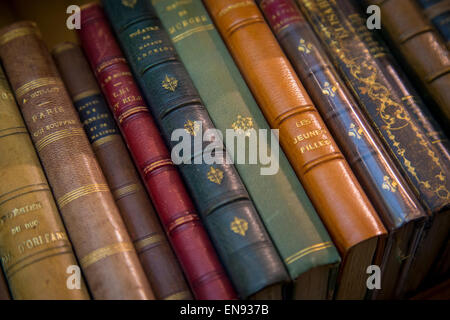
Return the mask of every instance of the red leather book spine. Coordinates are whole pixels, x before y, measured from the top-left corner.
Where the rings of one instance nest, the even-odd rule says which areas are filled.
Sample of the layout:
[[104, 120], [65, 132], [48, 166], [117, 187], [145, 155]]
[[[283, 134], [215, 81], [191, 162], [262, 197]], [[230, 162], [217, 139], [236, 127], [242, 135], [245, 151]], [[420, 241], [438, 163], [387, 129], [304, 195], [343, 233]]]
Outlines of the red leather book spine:
[[87, 6], [82, 8], [82, 26], [78, 33], [85, 51], [111, 109], [146, 185], [148, 191], [187, 278], [196, 299], [236, 299], [236, 294], [221, 265], [210, 240], [199, 218], [177, 170], [171, 160], [169, 153], [141, 95], [125, 59], [114, 37], [106, 20], [98, 6]]

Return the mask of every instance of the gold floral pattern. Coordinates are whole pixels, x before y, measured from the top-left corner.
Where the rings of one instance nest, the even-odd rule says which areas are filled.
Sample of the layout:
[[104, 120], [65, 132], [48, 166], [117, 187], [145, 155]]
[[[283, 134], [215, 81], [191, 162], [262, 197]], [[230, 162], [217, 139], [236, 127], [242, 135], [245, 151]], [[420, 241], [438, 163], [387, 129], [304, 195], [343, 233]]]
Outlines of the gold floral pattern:
[[177, 79], [173, 77], [169, 77], [167, 74], [162, 82], [162, 87], [167, 90], [173, 92], [177, 89], [178, 85], [178, 81]]
[[393, 180], [388, 176], [384, 176], [383, 181], [382, 188], [385, 190], [387, 190], [394, 193], [397, 191], [398, 183], [394, 180]]
[[253, 119], [250, 117], [244, 117], [241, 115], [237, 115], [237, 120], [232, 123], [232, 127], [236, 133], [241, 134], [246, 134], [244, 135], [249, 136], [251, 135], [251, 131], [250, 130], [254, 128]]
[[125, 6], [132, 8], [134, 8], [135, 4], [136, 6], [137, 0], [122, 0], [122, 4]]
[[245, 236], [248, 229], [248, 223], [246, 220], [236, 217], [235, 217], [233, 222], [232, 222], [230, 226], [231, 230], [237, 234], [242, 235], [240, 236]]
[[210, 170], [207, 175], [208, 180], [214, 183], [219, 185], [222, 183], [224, 176], [224, 175], [223, 171], [217, 168], [215, 168], [211, 166], [210, 169]]
[[325, 82], [323, 88], [321, 88], [323, 94], [330, 97], [334, 97], [337, 90], [336, 86], [332, 85], [331, 86], [329, 82]]
[[350, 128], [348, 134], [350, 136], [356, 138], [360, 140], [362, 137], [364, 133], [363, 129], [359, 128], [353, 123], [351, 123]]
[[300, 39], [298, 49], [300, 51], [307, 54], [311, 53], [313, 46], [311, 43], [307, 43], [304, 39]]
[[198, 133], [200, 129], [200, 127], [199, 123], [194, 121], [188, 120], [187, 120], [184, 125], [184, 130], [192, 136], [196, 136]]

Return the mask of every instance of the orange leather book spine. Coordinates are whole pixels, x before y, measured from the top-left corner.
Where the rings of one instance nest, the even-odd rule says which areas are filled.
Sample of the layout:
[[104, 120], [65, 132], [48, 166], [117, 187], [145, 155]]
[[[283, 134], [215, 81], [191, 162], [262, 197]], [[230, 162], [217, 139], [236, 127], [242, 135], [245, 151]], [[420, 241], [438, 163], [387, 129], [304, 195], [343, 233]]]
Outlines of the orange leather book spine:
[[378, 216], [354, 175], [293, 69], [277, 42], [254, 1], [230, 0], [203, 0], [226, 43], [271, 127], [279, 130], [280, 143], [318, 212], [329, 231], [336, 245], [344, 257], [353, 246], [372, 238], [384, 235], [386, 231]]

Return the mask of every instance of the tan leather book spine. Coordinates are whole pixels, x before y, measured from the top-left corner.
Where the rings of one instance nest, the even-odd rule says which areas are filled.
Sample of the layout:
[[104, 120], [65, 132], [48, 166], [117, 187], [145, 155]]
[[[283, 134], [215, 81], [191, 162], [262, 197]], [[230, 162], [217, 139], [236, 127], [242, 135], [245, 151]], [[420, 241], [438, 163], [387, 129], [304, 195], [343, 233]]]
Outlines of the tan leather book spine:
[[3, 271], [0, 265], [0, 300], [9, 300], [11, 299], [8, 287], [6, 283], [6, 281], [4, 277]]
[[446, 46], [444, 41], [433, 26], [429, 22], [418, 5], [414, 0], [366, 0], [367, 4], [378, 5], [381, 9], [381, 19], [382, 27], [404, 60], [423, 88], [434, 101], [438, 107], [442, 117], [441, 121], [446, 126], [450, 125], [450, 53]]
[[165, 236], [150, 200], [134, 166], [125, 144], [110, 112], [82, 50], [79, 46], [69, 42], [63, 42], [52, 51], [58, 69], [77, 110], [92, 147], [112, 192], [137, 251], [145, 272], [158, 299], [193, 299], [177, 260]]
[[42, 40], [36, 24], [31, 22], [19, 22], [0, 30], [0, 54], [25, 120], [56, 200], [90, 290], [95, 299], [154, 299], [153, 294], [116, 204], [80, 122], [78, 115], [60, 78], [51, 56]]
[[70, 242], [58, 211], [56, 204], [25, 125], [2, 69], [0, 68], [0, 202], [0, 254], [3, 268], [7, 277], [12, 295], [14, 299], [90, 299], [82, 277], [79, 280], [80, 289], [70, 289], [67, 285], [73, 267], [78, 265]]
[[272, 128], [279, 129], [279, 140], [293, 167], [337, 246], [344, 258], [352, 247], [366, 240], [386, 234], [386, 230], [355, 177], [293, 69], [282, 51], [254, 1], [226, 0], [203, 0], [220, 31], [265, 116]]

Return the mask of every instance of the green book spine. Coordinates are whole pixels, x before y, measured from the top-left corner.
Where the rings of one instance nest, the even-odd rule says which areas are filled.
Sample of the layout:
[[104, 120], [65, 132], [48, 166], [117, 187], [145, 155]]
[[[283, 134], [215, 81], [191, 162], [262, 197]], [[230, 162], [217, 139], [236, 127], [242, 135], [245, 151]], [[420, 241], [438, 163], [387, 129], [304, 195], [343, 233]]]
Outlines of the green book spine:
[[[260, 129], [267, 129], [268, 140], [270, 136], [270, 128], [253, 97], [201, 1], [195, 0], [178, 1], [172, 0], [152, 0], [153, 5], [170, 36], [181, 59], [193, 80], [216, 127], [224, 133], [226, 129], [233, 129], [242, 134], [257, 134]], [[273, 175], [261, 175], [261, 168], [269, 165], [253, 164], [240, 164], [235, 161], [235, 165], [290, 274], [291, 278], [295, 279], [305, 272], [315, 267], [332, 264], [337, 266], [340, 261], [339, 255], [320, 219], [301, 185], [282, 150], [279, 150], [279, 171]], [[249, 144], [245, 143], [246, 154], [249, 155]], [[231, 152], [229, 143], [227, 147]]]

